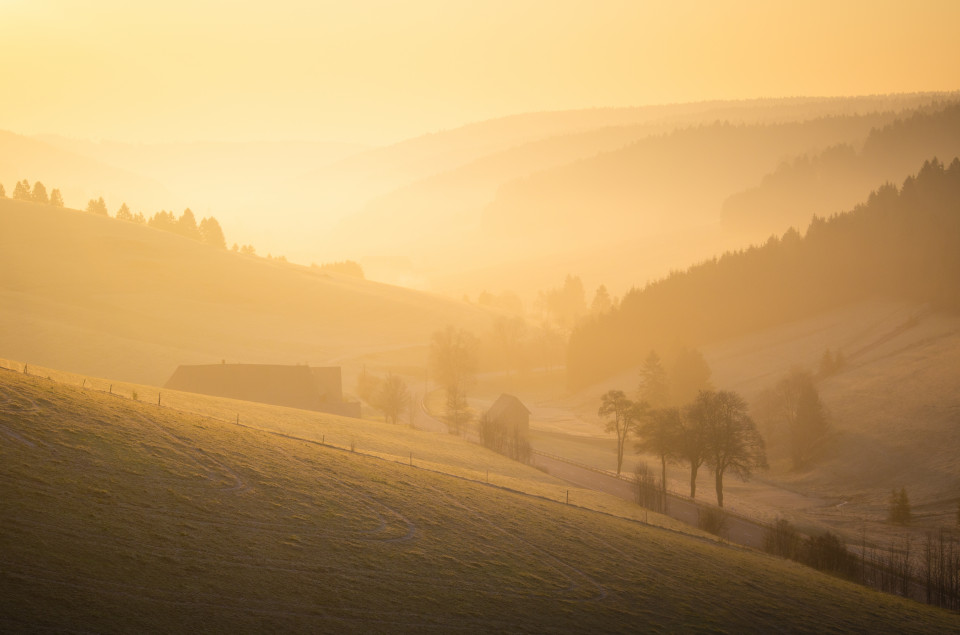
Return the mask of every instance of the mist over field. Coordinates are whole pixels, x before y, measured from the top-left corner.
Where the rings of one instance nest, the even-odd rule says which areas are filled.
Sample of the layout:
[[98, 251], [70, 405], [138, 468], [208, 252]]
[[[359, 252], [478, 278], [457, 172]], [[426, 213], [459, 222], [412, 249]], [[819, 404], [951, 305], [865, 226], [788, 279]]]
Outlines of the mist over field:
[[452, 632], [952, 632], [960, 630], [960, 51], [956, 3], [745, 3], [524, 2], [215, 3], [174, 1], [152, 8], [126, 2], [0, 1], [0, 71], [7, 88], [0, 114], [0, 625], [3, 632]]

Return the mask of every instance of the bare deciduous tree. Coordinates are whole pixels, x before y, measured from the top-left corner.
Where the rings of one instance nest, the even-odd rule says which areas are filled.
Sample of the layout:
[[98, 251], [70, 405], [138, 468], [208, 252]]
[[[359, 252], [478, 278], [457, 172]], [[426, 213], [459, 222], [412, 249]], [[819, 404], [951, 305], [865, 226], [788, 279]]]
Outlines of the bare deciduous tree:
[[431, 340], [430, 355], [431, 364], [435, 377], [444, 388], [446, 395], [447, 418], [453, 433], [460, 434], [463, 426], [469, 419], [469, 411], [466, 398], [466, 389], [476, 370], [477, 363], [476, 350], [476, 341], [473, 335], [463, 330], [450, 326], [434, 333]]
[[598, 410], [598, 415], [607, 418], [606, 431], [615, 433], [617, 440], [617, 474], [619, 477], [622, 467], [624, 448], [628, 437], [642, 414], [649, 408], [645, 403], [637, 404], [627, 398], [623, 391], [617, 390], [610, 390], [601, 397], [601, 405]]
[[737, 393], [730, 391], [701, 391], [689, 410], [689, 417], [698, 422], [704, 432], [706, 444], [706, 461], [714, 470], [718, 506], [723, 507], [723, 477], [728, 469], [745, 479], [755, 470], [765, 468], [767, 464], [763, 440], [749, 415], [746, 401]]
[[665, 502], [666, 490], [666, 464], [669, 459], [677, 454], [679, 447], [678, 439], [681, 429], [681, 414], [679, 408], [663, 408], [650, 411], [648, 415], [640, 422], [637, 432], [640, 439], [635, 445], [635, 451], [653, 454], [659, 457], [661, 461], [661, 485]]

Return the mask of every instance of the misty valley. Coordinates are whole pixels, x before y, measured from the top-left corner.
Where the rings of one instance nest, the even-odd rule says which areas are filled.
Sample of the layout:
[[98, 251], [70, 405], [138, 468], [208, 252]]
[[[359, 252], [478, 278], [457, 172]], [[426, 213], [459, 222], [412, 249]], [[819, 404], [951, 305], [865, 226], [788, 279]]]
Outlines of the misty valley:
[[[535, 94], [574, 80], [539, 71], [543, 83], [527, 85], [503, 69], [532, 63], [502, 23], [504, 50], [483, 48], [482, 68], [499, 68], [505, 91], [480, 99], [466, 82], [446, 86], [477, 107], [427, 125], [429, 92], [387, 55], [377, 55], [417, 99], [389, 105], [422, 133], [372, 138], [388, 115], [366, 115], [371, 135], [254, 135], [201, 135], [191, 126], [258, 131], [257, 107], [278, 126], [365, 113], [359, 101], [317, 102], [308, 72], [236, 44], [261, 28], [257, 21], [190, 39], [197, 60], [157, 61], [134, 45], [160, 96], [198, 71], [181, 111], [166, 106], [171, 128], [144, 139], [110, 132], [148, 124], [146, 89], [130, 82], [128, 119], [98, 115], [103, 136], [56, 123], [65, 105], [49, 105], [46, 128], [0, 110], [0, 132], [0, 629], [4, 632], [818, 632], [960, 633], [960, 92], [852, 87], [821, 98], [805, 83], [761, 91], [781, 97], [626, 101], [598, 93], [598, 107], [490, 105], [507, 94]], [[467, 20], [459, 3], [382, 3], [381, 34], [387, 47], [396, 28], [443, 39], [416, 59], [425, 69], [454, 63], [492, 22]], [[280, 3], [277, 19], [332, 93], [388, 102], [390, 80], [361, 81], [359, 45], [329, 31], [316, 38], [287, 3]], [[614, 19], [600, 25], [563, 2], [552, 9], [568, 35], [621, 33]], [[224, 89], [237, 106], [191, 124]], [[376, 20], [351, 8], [322, 8], [331, 21]], [[520, 8], [470, 9], [529, 25]], [[457, 28], [440, 34], [427, 18], [437, 16]], [[583, 81], [603, 64], [584, 74], [571, 57], [564, 66]], [[265, 27], [263, 45], [278, 45], [276, 25]], [[223, 14], [203, 8], [194, 19], [215, 22]], [[270, 109], [271, 88], [283, 95], [283, 109]], [[100, 86], [114, 100], [119, 78]], [[338, 74], [326, 67], [349, 49]], [[118, 26], [147, 21], [120, 13]], [[126, 60], [103, 58], [121, 75]]]

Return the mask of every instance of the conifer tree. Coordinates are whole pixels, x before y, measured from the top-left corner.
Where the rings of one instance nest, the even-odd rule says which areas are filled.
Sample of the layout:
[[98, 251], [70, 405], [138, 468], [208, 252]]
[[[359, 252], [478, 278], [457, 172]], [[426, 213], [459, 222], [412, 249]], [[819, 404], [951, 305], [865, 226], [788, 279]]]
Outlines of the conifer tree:
[[108, 212], [106, 204], [102, 196], [97, 199], [90, 199], [87, 206], [86, 211], [92, 213], [108, 216]]
[[173, 230], [177, 233], [191, 239], [200, 241], [202, 237], [197, 225], [195, 216], [190, 208], [186, 208], [177, 222]]
[[42, 182], [36, 181], [31, 194], [31, 200], [38, 203], [45, 204], [49, 204], [49, 198], [45, 187]]
[[134, 219], [133, 215], [130, 210], [125, 201], [118, 210], [115, 216], [115, 218], [119, 220], [130, 221]]
[[120, 207], [117, 211], [117, 215], [113, 217], [119, 220], [124, 220], [129, 221], [133, 220], [133, 215], [130, 211], [130, 209], [125, 202]]
[[203, 242], [221, 249], [226, 249], [226, 241], [221, 227], [216, 219], [213, 216], [202, 219], [199, 225], [199, 231]]
[[652, 408], [661, 408], [667, 405], [669, 399], [667, 375], [659, 356], [655, 351], [651, 350], [640, 369], [639, 400], [648, 402]]
[[5, 190], [1, 182], [0, 185], [0, 198], [5, 198], [6, 196]]
[[900, 488], [899, 492], [895, 489], [891, 492], [889, 518], [890, 522], [897, 524], [904, 525], [909, 525], [912, 517], [910, 503], [904, 486]]
[[64, 202], [60, 190], [56, 188], [53, 188], [50, 194], [50, 205], [60, 208], [64, 208]]
[[31, 196], [30, 187], [28, 181], [24, 180], [16, 183], [12, 196], [14, 200], [28, 201], [31, 200]]

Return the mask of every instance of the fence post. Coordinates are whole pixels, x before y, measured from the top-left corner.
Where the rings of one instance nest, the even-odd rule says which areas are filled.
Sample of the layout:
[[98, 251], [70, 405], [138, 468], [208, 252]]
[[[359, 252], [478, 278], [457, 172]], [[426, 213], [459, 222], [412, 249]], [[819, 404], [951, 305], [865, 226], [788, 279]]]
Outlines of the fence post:
[[110, 384], [109, 393], [110, 394], [112, 394], [112, 384]]
[[161, 405], [161, 393], [158, 392], [158, 403], [157, 401], [158, 407]]
[[566, 504], [569, 505], [569, 489], [567, 489], [566, 492]]
[[412, 466], [412, 451], [410, 452], [409, 461], [409, 465]]
[[236, 418], [236, 423], [239, 424], [239, 413], [237, 413]]

